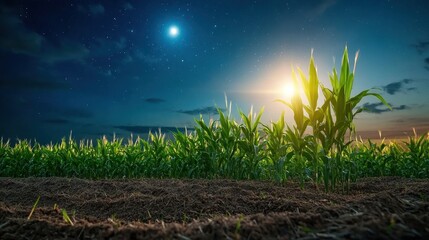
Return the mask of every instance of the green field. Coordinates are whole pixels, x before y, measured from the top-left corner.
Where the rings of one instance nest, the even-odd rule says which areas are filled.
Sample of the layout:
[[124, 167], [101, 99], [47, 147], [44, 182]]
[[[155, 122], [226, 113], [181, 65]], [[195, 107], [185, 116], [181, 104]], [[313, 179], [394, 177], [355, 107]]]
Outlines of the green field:
[[[360, 142], [344, 136], [354, 136], [353, 118], [364, 110], [357, 107], [362, 99], [369, 96], [375, 97], [389, 107], [382, 96], [367, 89], [355, 96], [351, 96], [353, 86], [354, 72], [350, 70], [347, 49], [345, 49], [340, 73], [333, 69], [330, 79], [332, 87], [328, 89], [319, 82], [313, 58], [311, 56], [308, 77], [298, 68], [298, 77], [294, 78], [295, 84], [303, 87], [305, 94], [304, 100], [300, 95], [294, 95], [290, 101], [279, 100], [290, 108], [294, 115], [294, 123], [291, 127], [285, 123], [283, 115], [275, 122], [265, 125], [260, 122], [263, 110], [258, 113], [240, 114], [241, 119], [237, 120], [231, 118], [231, 109], [227, 108], [226, 114], [219, 109], [219, 120], [205, 122], [202, 117], [196, 121], [195, 129], [186, 133], [176, 132], [173, 139], [166, 139], [162, 132], [150, 133], [148, 139], [99, 139], [95, 142], [64, 139], [60, 143], [44, 145], [22, 139], [12, 146], [8, 141], [2, 139], [0, 145], [0, 177], [47, 177], [56, 176], [94, 179], [115, 178], [202, 178], [259, 179], [283, 182], [290, 180], [300, 181], [302, 187], [308, 181], [316, 183], [327, 191], [338, 190], [347, 191], [350, 183], [355, 181], [359, 178], [373, 176], [401, 176], [415, 178], [429, 178], [429, 135], [413, 136], [403, 143], [384, 143]], [[323, 95], [323, 104], [319, 107], [319, 90]]]

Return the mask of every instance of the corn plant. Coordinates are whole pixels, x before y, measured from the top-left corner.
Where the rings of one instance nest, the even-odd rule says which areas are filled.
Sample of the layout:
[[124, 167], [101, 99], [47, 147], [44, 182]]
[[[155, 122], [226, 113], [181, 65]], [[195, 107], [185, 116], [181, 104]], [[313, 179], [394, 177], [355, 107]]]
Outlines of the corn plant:
[[[325, 114], [326, 124], [322, 129], [322, 139], [329, 139], [329, 143], [324, 146], [325, 152], [330, 152], [334, 159], [330, 158], [326, 154], [324, 160], [325, 172], [328, 176], [324, 176], [325, 182], [325, 189], [334, 188], [338, 179], [341, 182], [347, 184], [349, 180], [347, 176], [349, 173], [347, 168], [344, 168], [344, 163], [341, 158], [344, 150], [352, 141], [345, 141], [345, 136], [348, 130], [351, 137], [355, 131], [355, 127], [353, 121], [356, 115], [363, 111], [362, 108], [355, 110], [357, 106], [365, 96], [373, 96], [377, 98], [385, 105], [391, 108], [380, 94], [371, 92], [371, 89], [367, 89], [352, 97], [351, 95], [354, 81], [354, 77], [358, 56], [358, 52], [356, 53], [353, 71], [350, 71], [347, 47], [346, 47], [343, 55], [340, 74], [339, 77], [334, 66], [330, 79], [332, 90], [325, 87], [321, 86], [325, 98], [325, 102], [329, 102], [330, 108], [326, 107]], [[332, 117], [331, 108], [335, 118]], [[336, 148], [334, 152], [333, 146]], [[332, 168], [332, 162], [334, 165]]]
[[72, 226], [74, 226], [74, 224], [70, 217], [69, 216], [66, 210], [67, 209], [61, 209], [61, 214], [63, 218], [64, 221]]
[[[302, 70], [298, 69], [302, 85], [308, 105], [303, 105], [302, 98], [298, 95], [294, 95], [289, 103], [285, 101], [280, 101], [285, 104], [293, 111], [295, 123], [294, 129], [288, 128], [286, 134], [295, 153], [295, 157], [301, 161], [311, 160], [314, 172], [313, 177], [317, 182], [319, 178], [319, 159], [321, 158], [323, 163], [321, 175], [325, 186], [326, 191], [334, 189], [338, 183], [345, 184], [347, 188], [350, 177], [350, 168], [346, 167], [353, 164], [342, 159], [342, 155], [344, 151], [351, 142], [351, 140], [346, 142], [345, 137], [348, 130], [351, 136], [355, 131], [353, 121], [354, 117], [364, 109], [354, 110], [364, 97], [369, 96], [374, 96], [379, 99], [382, 103], [390, 107], [380, 94], [365, 90], [353, 97], [351, 96], [358, 53], [356, 54], [353, 72], [350, 71], [347, 47], [346, 47], [343, 55], [340, 76], [338, 76], [335, 66], [330, 78], [332, 89], [327, 88], [320, 84], [318, 78], [313, 56], [311, 55], [309, 67], [309, 75], [308, 80]], [[317, 107], [319, 84], [325, 99], [321, 107]], [[309, 125], [312, 127], [312, 137], [303, 138], [303, 135]], [[293, 71], [293, 82], [298, 85], [297, 77]], [[323, 147], [319, 150], [320, 145]]]
[[334, 68], [330, 75], [331, 89], [323, 86], [319, 81], [312, 53], [307, 77], [301, 69], [292, 72], [295, 86], [303, 86], [304, 96], [296, 94], [289, 101], [280, 99], [293, 113], [294, 125], [286, 125], [283, 112], [278, 121], [266, 125], [260, 122], [264, 109], [255, 114], [252, 108], [248, 114], [239, 111], [240, 120], [236, 121], [232, 116], [231, 103], [226, 102], [226, 111], [218, 108], [219, 118], [207, 122], [201, 117], [195, 120], [195, 127], [190, 131], [173, 133], [173, 138], [169, 139], [161, 131], [150, 133], [147, 139], [138, 138], [134, 140], [132, 135], [127, 141], [114, 137], [110, 139], [103, 137], [93, 142], [89, 140], [76, 141], [70, 136], [57, 143], [42, 145], [35, 141], [19, 140], [14, 144], [0, 139], [0, 177], [27, 177], [31, 176], [50, 177], [76, 177], [93, 179], [108, 178], [221, 178], [244, 179], [266, 179], [284, 183], [287, 180], [298, 180], [302, 188], [307, 180], [323, 185], [326, 191], [340, 189], [347, 191], [350, 183], [360, 177], [379, 176], [399, 176], [421, 178], [429, 178], [429, 134], [411, 137], [404, 143], [351, 142], [355, 128], [353, 124], [354, 118], [363, 110], [356, 108], [364, 97], [371, 96], [378, 98], [382, 103], [387, 104], [380, 95], [367, 89], [352, 97], [352, 93], [357, 55], [352, 72], [349, 67], [347, 48], [345, 48], [339, 75]]
[[262, 108], [258, 114], [253, 114], [253, 106], [247, 116], [242, 112], [239, 113], [243, 122], [239, 127], [242, 134], [238, 143], [239, 150], [243, 160], [243, 165], [241, 166], [243, 169], [243, 177], [249, 179], [253, 179], [258, 178], [261, 173], [261, 169], [259, 167], [260, 162], [266, 157], [263, 151], [263, 144], [261, 144], [261, 137], [259, 131], [259, 126], [261, 117], [262, 117], [263, 110]]
[[199, 175], [206, 170], [201, 163], [201, 152], [199, 149], [199, 145], [197, 135], [193, 134], [183, 133], [178, 131], [174, 133], [174, 141], [170, 149], [171, 153], [171, 175], [174, 177], [186, 177], [188, 178], [203, 177]]
[[286, 138], [289, 143], [289, 145], [293, 150], [293, 155], [290, 160], [294, 162], [293, 166], [295, 166], [294, 172], [297, 172], [299, 177], [301, 187], [303, 187], [304, 182], [306, 179], [306, 163], [308, 159], [305, 157], [306, 155], [307, 146], [309, 137], [304, 136], [305, 132], [310, 121], [308, 117], [304, 115], [304, 106], [300, 95], [296, 94], [291, 98], [291, 103], [281, 101], [288, 106], [293, 112], [294, 116], [295, 124], [292, 128], [287, 125], [286, 134]]
[[218, 109], [219, 119], [216, 123], [216, 142], [220, 149], [218, 149], [218, 167], [222, 175], [235, 178], [240, 178], [244, 175], [243, 168], [243, 160], [241, 155], [238, 159], [236, 154], [238, 150], [238, 145], [241, 133], [238, 123], [232, 120], [230, 114], [226, 115]]
[[264, 125], [263, 129], [266, 135], [265, 141], [266, 149], [266, 155], [268, 166], [271, 166], [271, 169], [268, 169], [268, 174], [274, 177], [275, 181], [280, 182], [284, 182], [288, 177], [286, 167], [289, 161], [288, 154], [288, 142], [285, 136], [285, 128], [284, 111], [281, 116], [277, 122], [272, 122], [270, 126]]
[[407, 167], [412, 168], [407, 171], [415, 173], [412, 177], [418, 177], [423, 176], [428, 174], [429, 170], [429, 143], [428, 138], [424, 135], [418, 138], [415, 129], [413, 129], [414, 133], [414, 137], [409, 137], [409, 141], [404, 143], [409, 150], [408, 153], [409, 153], [406, 159], [409, 164], [407, 164]]

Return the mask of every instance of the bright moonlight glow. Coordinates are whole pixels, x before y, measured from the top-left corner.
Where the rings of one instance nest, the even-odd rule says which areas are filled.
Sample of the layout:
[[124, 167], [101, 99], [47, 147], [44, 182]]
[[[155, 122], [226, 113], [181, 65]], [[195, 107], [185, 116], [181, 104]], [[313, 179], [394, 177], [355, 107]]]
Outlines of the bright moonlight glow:
[[177, 26], [171, 26], [169, 29], [169, 34], [171, 37], [175, 37], [179, 35], [179, 30]]
[[285, 96], [286, 97], [292, 97], [295, 93], [295, 88], [294, 84], [290, 83], [286, 83], [288, 84], [284, 85], [283, 89], [283, 93]]

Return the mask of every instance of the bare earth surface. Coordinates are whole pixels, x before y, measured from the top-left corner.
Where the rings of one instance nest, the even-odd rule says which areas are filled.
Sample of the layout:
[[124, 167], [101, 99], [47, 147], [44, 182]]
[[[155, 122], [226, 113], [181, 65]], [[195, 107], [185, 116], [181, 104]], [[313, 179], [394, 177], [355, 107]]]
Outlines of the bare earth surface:
[[[287, 183], [282, 186], [271, 182], [219, 180], [158, 180], [154, 179], [132, 180], [101, 180], [97, 181], [61, 178], [28, 178], [24, 179], [0, 178], [0, 239], [291, 239], [429, 239], [429, 180], [414, 180], [399, 178], [366, 178], [352, 185], [350, 194], [327, 194], [310, 184], [302, 191], [296, 183]], [[40, 200], [30, 220], [26, 220], [38, 196]], [[73, 224], [65, 221], [60, 209], [65, 209]]]

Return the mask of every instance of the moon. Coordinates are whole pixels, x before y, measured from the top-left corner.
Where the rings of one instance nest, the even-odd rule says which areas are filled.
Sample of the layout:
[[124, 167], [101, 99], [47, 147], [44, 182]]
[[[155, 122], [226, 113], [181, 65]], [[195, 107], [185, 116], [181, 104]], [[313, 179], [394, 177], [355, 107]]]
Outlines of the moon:
[[178, 27], [174, 25], [173, 25], [169, 27], [168, 33], [170, 37], [174, 38], [178, 36], [180, 32]]

